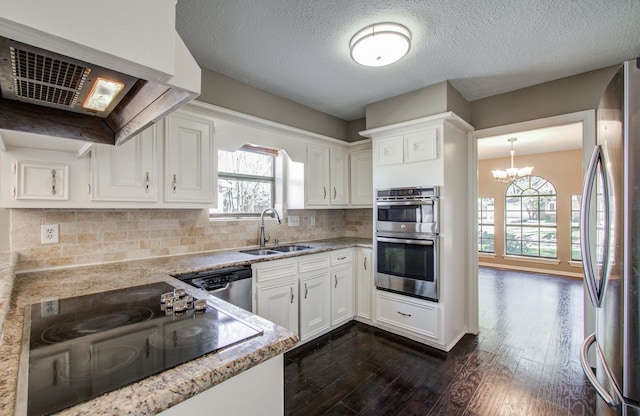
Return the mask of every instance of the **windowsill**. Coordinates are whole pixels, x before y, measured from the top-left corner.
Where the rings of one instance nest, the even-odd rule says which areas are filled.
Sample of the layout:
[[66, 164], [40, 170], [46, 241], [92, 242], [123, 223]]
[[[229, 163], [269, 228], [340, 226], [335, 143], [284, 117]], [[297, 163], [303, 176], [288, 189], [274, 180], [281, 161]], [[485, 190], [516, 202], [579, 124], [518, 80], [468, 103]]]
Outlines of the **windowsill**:
[[494, 258], [496, 257], [495, 253], [478, 252], [478, 257], [481, 258]]
[[569, 265], [573, 267], [578, 267], [582, 268], [583, 266], [582, 261], [577, 261], [571, 260], [573, 261], [569, 261]]
[[535, 258], [522, 256], [504, 255], [502, 259], [508, 260], [524, 262], [536, 263], [540, 264], [557, 265], [561, 262], [557, 259], [551, 259]]

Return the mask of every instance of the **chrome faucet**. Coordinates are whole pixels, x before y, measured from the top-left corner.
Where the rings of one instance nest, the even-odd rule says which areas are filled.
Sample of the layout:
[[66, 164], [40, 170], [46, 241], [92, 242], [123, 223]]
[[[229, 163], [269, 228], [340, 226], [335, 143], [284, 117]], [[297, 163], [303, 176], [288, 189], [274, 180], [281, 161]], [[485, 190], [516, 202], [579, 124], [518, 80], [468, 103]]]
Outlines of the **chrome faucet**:
[[280, 223], [281, 225], [281, 220], [278, 213], [275, 209], [270, 207], [263, 210], [260, 217], [261, 224], [260, 227], [260, 234], [259, 247], [264, 248], [267, 242], [270, 241], [270, 234], [269, 237], [265, 237], [264, 228], [264, 215], [269, 211], [273, 212], [275, 215], [279, 225]]

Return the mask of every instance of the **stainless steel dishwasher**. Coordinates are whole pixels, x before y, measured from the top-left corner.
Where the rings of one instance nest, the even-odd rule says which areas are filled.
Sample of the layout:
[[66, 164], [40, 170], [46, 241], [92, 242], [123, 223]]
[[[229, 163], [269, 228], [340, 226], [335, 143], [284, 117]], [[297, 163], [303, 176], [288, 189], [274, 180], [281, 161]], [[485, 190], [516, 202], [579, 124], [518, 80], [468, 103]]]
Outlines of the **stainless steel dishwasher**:
[[250, 266], [237, 266], [179, 275], [173, 275], [173, 277], [193, 286], [200, 288], [217, 297], [246, 310], [252, 312], [252, 271]]

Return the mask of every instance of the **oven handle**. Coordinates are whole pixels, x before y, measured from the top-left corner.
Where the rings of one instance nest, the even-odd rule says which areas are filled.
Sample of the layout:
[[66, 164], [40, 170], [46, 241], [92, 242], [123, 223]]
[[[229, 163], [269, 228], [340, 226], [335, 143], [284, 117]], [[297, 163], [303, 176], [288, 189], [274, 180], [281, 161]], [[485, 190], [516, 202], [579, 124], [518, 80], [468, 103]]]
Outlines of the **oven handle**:
[[375, 241], [382, 242], [395, 243], [404, 244], [421, 245], [426, 246], [430, 246], [434, 245], [434, 240], [427, 240], [405, 239], [393, 238], [381, 237], [377, 237]]
[[398, 201], [382, 201], [376, 202], [376, 206], [403, 206], [426, 205], [433, 205], [434, 201], [430, 199], [431, 200], [420, 200]]

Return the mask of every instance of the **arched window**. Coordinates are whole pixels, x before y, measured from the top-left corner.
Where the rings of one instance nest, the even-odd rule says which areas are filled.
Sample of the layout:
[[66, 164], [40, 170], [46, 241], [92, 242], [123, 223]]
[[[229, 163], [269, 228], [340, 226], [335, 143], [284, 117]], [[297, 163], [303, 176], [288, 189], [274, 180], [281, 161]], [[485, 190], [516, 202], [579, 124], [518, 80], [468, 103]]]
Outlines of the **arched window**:
[[537, 176], [527, 176], [516, 180], [509, 185], [505, 193], [505, 254], [511, 255], [546, 258], [557, 258], [556, 189], [547, 179]]

